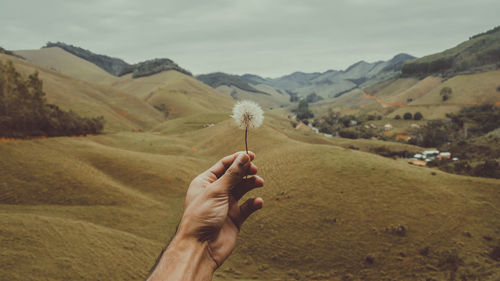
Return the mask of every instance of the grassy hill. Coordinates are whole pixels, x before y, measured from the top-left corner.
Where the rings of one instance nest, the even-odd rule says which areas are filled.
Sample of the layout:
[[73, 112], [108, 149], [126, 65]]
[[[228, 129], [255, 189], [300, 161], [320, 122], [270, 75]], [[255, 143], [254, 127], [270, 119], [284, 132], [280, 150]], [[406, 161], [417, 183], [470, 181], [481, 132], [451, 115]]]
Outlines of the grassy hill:
[[70, 109], [83, 116], [89, 117], [104, 116], [105, 120], [105, 131], [130, 130], [145, 130], [149, 129], [165, 120], [161, 113], [145, 102], [139, 99], [120, 91], [111, 88], [107, 86], [91, 83], [67, 76], [58, 72], [41, 67], [36, 66], [24, 60], [11, 56], [0, 54], [0, 60], [4, 61], [11, 60], [18, 71], [26, 76], [38, 71], [40, 79], [43, 81], [43, 89], [46, 94], [48, 102], [59, 106], [65, 111]]
[[102, 84], [109, 84], [117, 80], [118, 78], [108, 73], [94, 64], [76, 56], [58, 47], [53, 47], [49, 48], [45, 48], [34, 50], [28, 50], [16, 51], [15, 53], [22, 56], [35, 65], [61, 73], [84, 81]]
[[157, 107], [164, 105], [164, 112], [168, 114], [169, 119], [201, 113], [216, 112], [230, 112], [233, 103], [232, 99], [218, 92], [192, 77], [175, 71], [166, 71], [154, 75], [137, 78], [133, 78], [130, 74], [121, 77], [119, 81], [113, 84], [113, 87], [143, 100]]
[[439, 53], [430, 55], [414, 60], [406, 62], [403, 66], [402, 71], [403, 75], [412, 76], [426, 76], [432, 74], [444, 74], [448, 76], [453, 76], [457, 73], [466, 72], [473, 72], [498, 69], [500, 62], [500, 26], [489, 31], [473, 36], [468, 40], [454, 47]]
[[[241, 233], [235, 253], [217, 273], [215, 280], [250, 279], [256, 277], [260, 280], [292, 279], [305, 280], [338, 280], [345, 279], [378, 280], [389, 278], [400, 280], [433, 278], [437, 280], [448, 279], [457, 266], [456, 276], [466, 275], [489, 281], [498, 278], [497, 263], [486, 255], [500, 242], [500, 213], [494, 206], [500, 199], [499, 181], [459, 176], [412, 166], [403, 162], [340, 147], [322, 137], [305, 137], [278, 114], [269, 113], [263, 127], [249, 132], [249, 148], [257, 153], [256, 162], [267, 186], [251, 193], [264, 197], [265, 207], [247, 222]], [[164, 134], [142, 133], [121, 133], [82, 138], [60, 138], [0, 143], [0, 163], [1, 167], [0, 202], [0, 275], [9, 280], [55, 279], [60, 280], [74, 276], [83, 280], [110, 279], [136, 280], [144, 277], [164, 244], [173, 232], [181, 214], [184, 192], [192, 178], [222, 156], [243, 149], [242, 132], [227, 116], [211, 127], [182, 130], [183, 126], [194, 123], [202, 124], [207, 116], [178, 118], [169, 124], [176, 127]]]
[[[26, 140], [0, 139], [0, 279], [11, 280], [136, 280], [144, 278], [160, 252], [174, 232], [182, 212], [185, 191], [193, 178], [223, 156], [244, 149], [243, 133], [229, 116], [234, 100], [188, 75], [172, 70], [134, 79], [132, 73], [113, 79], [84, 61], [53, 48], [26, 53], [27, 61], [0, 53], [0, 60], [11, 60], [20, 72], [28, 74], [38, 71], [49, 101], [85, 116], [105, 115], [107, 134], [87, 137], [66, 137]], [[258, 154], [255, 162], [267, 186], [250, 193], [264, 198], [266, 207], [250, 218], [243, 228], [235, 252], [216, 274], [216, 280], [498, 280], [500, 262], [493, 249], [500, 246], [500, 180], [451, 175], [438, 170], [408, 165], [403, 159], [386, 158], [369, 152], [381, 148], [393, 151], [419, 152], [422, 148], [394, 142], [329, 138], [314, 134], [306, 125], [294, 129], [284, 109], [266, 111], [266, 119], [262, 127], [248, 133], [249, 148]], [[345, 113], [382, 112], [391, 118], [399, 111], [420, 110], [426, 118], [440, 117], [468, 102], [489, 101], [497, 97], [499, 71], [443, 79], [434, 77], [391, 79], [368, 88], [349, 91], [337, 98], [320, 101], [315, 106], [316, 110], [340, 109]], [[289, 97], [260, 84], [252, 86], [270, 94], [265, 95], [242, 91], [236, 93], [249, 98], [256, 95], [270, 97], [262, 104], [266, 107]], [[443, 102], [440, 92], [444, 86], [453, 89], [449, 99]], [[409, 98], [414, 99], [404, 107], [390, 107], [387, 103], [400, 103]], [[223, 90], [230, 95], [234, 88], [228, 88]]]

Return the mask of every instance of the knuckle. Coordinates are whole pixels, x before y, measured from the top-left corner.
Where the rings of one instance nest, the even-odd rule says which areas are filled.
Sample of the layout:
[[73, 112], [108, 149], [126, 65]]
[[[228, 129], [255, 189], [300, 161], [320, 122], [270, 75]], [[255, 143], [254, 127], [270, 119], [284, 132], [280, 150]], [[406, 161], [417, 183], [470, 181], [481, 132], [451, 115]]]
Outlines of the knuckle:
[[242, 170], [234, 167], [230, 167], [226, 172], [227, 175], [233, 177], [239, 177], [239, 178], [243, 177], [243, 173]]

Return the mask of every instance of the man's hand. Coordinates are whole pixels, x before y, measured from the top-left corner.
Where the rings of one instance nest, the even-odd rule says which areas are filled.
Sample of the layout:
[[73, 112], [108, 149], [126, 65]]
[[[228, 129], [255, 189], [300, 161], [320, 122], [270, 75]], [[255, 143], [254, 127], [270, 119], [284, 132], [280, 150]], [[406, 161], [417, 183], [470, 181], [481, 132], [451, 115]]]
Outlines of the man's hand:
[[257, 168], [251, 161], [256, 157], [254, 153], [239, 152], [232, 155], [224, 157], [213, 166], [193, 180], [188, 190], [184, 207], [184, 213], [176, 235], [161, 258], [157, 267], [153, 272], [148, 280], [210, 280], [213, 273], [227, 258], [234, 248], [239, 230], [244, 221], [254, 212], [263, 207], [263, 200], [259, 198], [252, 198], [239, 205], [238, 201], [249, 191], [257, 187], [262, 187], [264, 183], [263, 179], [257, 176], [246, 177], [257, 174]]

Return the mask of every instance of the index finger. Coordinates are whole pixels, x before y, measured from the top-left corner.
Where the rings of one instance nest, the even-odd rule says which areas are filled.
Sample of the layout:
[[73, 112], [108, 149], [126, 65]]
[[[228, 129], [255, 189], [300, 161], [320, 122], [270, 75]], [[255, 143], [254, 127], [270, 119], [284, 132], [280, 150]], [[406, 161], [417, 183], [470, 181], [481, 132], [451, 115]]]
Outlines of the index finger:
[[[242, 153], [247, 153], [244, 151], [240, 151], [228, 156], [224, 157], [220, 160], [214, 165], [206, 171], [214, 175], [218, 178], [222, 176], [225, 172], [231, 165], [237, 157], [238, 155]], [[253, 161], [255, 157], [255, 153], [249, 151], [248, 154], [250, 158], [251, 161]]]

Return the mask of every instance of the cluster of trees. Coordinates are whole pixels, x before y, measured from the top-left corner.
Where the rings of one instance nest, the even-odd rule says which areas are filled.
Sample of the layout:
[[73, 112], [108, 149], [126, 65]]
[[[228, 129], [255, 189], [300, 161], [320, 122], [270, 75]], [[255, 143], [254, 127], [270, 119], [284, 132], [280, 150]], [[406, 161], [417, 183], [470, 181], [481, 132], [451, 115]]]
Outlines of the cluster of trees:
[[410, 62], [405, 63], [402, 68], [402, 74], [408, 76], [421, 76], [449, 71], [453, 66], [454, 61], [453, 57], [447, 57], [443, 58], [428, 62], [420, 62], [416, 61]]
[[[423, 117], [422, 113], [418, 112], [416, 112], [413, 116], [411, 112], [407, 112], [403, 115], [403, 119], [406, 120], [422, 120], [423, 118]], [[400, 115], [396, 115], [395, 118], [396, 120], [400, 120], [401, 118], [401, 116]]]
[[379, 121], [382, 117], [381, 116], [369, 115], [358, 116], [352, 115], [343, 115], [330, 109], [327, 115], [321, 117], [314, 120], [313, 124], [320, 132], [330, 134], [338, 134], [340, 137], [354, 139], [361, 138], [365, 138], [367, 139], [377, 135], [375, 130], [371, 128], [367, 128], [359, 125], [365, 122], [374, 120], [378, 119]]
[[322, 96], [318, 95], [314, 92], [306, 96], [306, 100], [308, 103], [312, 103], [320, 101], [324, 99]]
[[72, 111], [67, 112], [60, 109], [58, 106], [46, 103], [45, 94], [42, 90], [42, 82], [38, 77], [38, 73], [35, 73], [25, 78], [17, 72], [11, 61], [4, 63], [0, 62], [0, 137], [19, 137], [42, 136], [65, 136], [95, 134], [100, 133], [103, 129], [104, 120], [103, 117], [91, 118], [82, 117]]
[[427, 123], [426, 125], [416, 132], [417, 138], [414, 138], [414, 142], [419, 145], [426, 147], [438, 147], [449, 142], [459, 142], [471, 137], [476, 137], [484, 135], [500, 127], [500, 109], [491, 104], [485, 104], [480, 106], [464, 107], [457, 113], [447, 114], [448, 121], [438, 120], [434, 120]]

